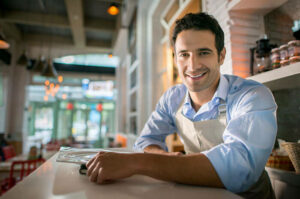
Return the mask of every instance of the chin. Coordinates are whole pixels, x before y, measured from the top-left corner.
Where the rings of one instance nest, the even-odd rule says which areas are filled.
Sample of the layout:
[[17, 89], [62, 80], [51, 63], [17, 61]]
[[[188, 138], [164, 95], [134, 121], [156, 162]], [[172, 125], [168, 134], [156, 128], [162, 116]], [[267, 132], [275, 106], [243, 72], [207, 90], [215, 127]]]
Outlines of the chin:
[[212, 84], [208, 84], [208, 82], [205, 82], [201, 84], [196, 84], [192, 85], [188, 84], [185, 84], [189, 91], [192, 92], [200, 92], [207, 89], [212, 86]]
[[199, 92], [204, 90], [207, 88], [201, 87], [191, 87], [189, 86], [187, 87], [190, 92]]

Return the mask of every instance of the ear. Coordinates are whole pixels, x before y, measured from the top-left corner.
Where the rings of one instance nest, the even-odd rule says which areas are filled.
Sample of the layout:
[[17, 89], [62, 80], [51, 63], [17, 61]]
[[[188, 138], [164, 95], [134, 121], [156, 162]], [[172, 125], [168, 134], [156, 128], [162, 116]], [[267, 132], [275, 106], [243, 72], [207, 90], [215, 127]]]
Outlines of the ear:
[[225, 57], [226, 53], [226, 48], [224, 47], [222, 51], [220, 53], [219, 62], [221, 66], [224, 62]]

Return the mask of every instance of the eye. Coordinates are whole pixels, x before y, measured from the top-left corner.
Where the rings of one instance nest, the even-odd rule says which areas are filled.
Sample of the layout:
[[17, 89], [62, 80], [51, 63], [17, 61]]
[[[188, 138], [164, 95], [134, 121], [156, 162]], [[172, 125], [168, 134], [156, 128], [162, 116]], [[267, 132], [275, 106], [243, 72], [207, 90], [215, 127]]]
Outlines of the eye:
[[202, 51], [197, 53], [199, 54], [197, 55], [201, 56], [205, 56], [210, 54], [210, 52], [208, 51]]
[[181, 53], [180, 52], [179, 57], [188, 57], [190, 55], [187, 53]]

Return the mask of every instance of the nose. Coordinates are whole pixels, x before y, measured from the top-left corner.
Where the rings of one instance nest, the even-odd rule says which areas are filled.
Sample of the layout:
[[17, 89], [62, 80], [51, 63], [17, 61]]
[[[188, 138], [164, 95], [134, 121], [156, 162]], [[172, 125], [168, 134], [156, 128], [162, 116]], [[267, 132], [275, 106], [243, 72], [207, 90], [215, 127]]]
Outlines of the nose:
[[197, 67], [197, 57], [193, 54], [191, 54], [189, 58], [189, 60], [188, 67], [190, 71], [194, 71]]

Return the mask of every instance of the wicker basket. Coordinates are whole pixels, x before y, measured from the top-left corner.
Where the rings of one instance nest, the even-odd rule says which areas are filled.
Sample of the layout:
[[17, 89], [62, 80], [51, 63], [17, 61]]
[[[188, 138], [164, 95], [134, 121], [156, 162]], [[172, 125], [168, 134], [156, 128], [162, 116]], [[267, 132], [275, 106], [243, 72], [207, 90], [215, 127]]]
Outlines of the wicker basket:
[[290, 171], [294, 171], [294, 168], [292, 163], [289, 157], [290, 156], [285, 156], [273, 154], [271, 154], [267, 161], [266, 166], [269, 167], [284, 170]]
[[289, 156], [296, 171], [296, 173], [300, 173], [300, 143], [288, 142], [284, 142], [286, 143], [282, 143], [281, 146], [284, 147], [284, 148], [287, 152]]

